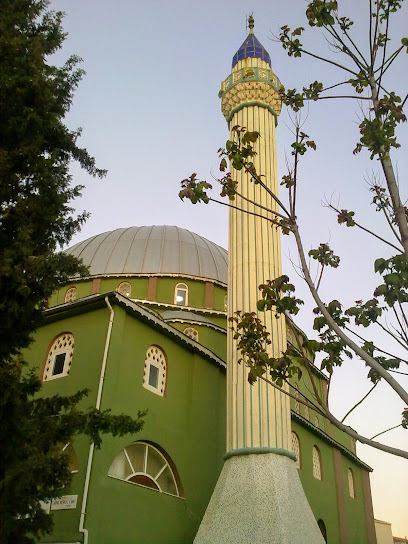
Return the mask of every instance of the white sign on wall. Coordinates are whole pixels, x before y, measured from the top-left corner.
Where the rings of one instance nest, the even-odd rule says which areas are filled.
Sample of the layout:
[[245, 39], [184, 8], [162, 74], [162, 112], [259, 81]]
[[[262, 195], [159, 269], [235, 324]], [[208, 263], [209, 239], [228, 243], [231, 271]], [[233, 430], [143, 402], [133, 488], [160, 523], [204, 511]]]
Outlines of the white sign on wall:
[[52, 502], [51, 506], [51, 510], [75, 509], [77, 504], [78, 495], [67, 495], [57, 498], [53, 499]]

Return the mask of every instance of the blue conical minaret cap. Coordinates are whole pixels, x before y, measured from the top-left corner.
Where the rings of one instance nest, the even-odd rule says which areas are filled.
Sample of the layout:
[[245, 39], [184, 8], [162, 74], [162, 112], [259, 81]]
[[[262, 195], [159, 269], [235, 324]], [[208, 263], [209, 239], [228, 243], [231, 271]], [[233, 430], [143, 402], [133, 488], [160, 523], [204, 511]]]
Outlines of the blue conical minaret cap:
[[251, 57], [254, 58], [259, 58], [271, 65], [271, 61], [269, 53], [265, 49], [259, 41], [255, 36], [253, 32], [254, 23], [254, 19], [252, 15], [248, 19], [248, 23], [250, 31], [247, 37], [243, 43], [234, 56], [232, 62], [232, 68], [241, 60]]

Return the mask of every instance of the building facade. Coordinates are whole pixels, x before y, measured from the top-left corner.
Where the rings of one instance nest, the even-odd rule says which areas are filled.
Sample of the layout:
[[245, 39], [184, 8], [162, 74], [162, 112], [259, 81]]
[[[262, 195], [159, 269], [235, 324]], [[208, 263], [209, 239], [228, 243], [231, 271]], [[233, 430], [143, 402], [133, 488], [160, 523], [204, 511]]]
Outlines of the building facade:
[[[89, 268], [88, 278], [75, 278], [51, 297], [44, 321], [25, 356], [41, 375], [44, 395], [71, 394], [87, 387], [90, 392], [83, 404], [135, 416], [139, 410], [147, 410], [144, 429], [136, 437], [106, 437], [99, 451], [84, 436], [63, 447], [71, 454], [73, 479], [64, 496], [44, 506], [55, 519], [55, 532], [41, 541], [51, 543], [148, 544], [170, 544], [215, 542], [294, 542], [329, 542], [335, 544], [376, 543], [369, 480], [369, 468], [356, 455], [354, 442], [297, 400], [259, 384], [248, 385], [244, 365], [235, 365], [236, 349], [228, 334], [227, 315], [238, 309], [251, 310], [256, 303], [258, 283], [280, 274], [280, 235], [269, 236], [261, 223], [232, 211], [230, 219], [230, 252], [187, 230], [176, 227], [131, 227], [100, 234], [72, 247], [68, 252], [82, 259]], [[254, 36], [251, 22], [250, 33], [234, 57], [232, 72], [221, 88], [223, 112], [229, 123], [260, 131], [263, 142], [258, 167], [276, 184], [275, 125], [280, 106], [277, 93], [280, 83], [272, 71], [269, 55]], [[270, 320], [274, 354], [284, 350], [288, 342], [297, 347], [303, 333], [295, 334], [282, 321]], [[264, 504], [277, 505], [286, 496], [285, 520], [268, 518], [270, 510], [258, 515]], [[263, 198], [243, 173], [238, 175], [243, 197], [258, 200]], [[327, 377], [314, 367], [314, 377], [321, 394], [326, 394]], [[310, 399], [310, 385], [306, 376], [292, 385]], [[254, 497], [261, 506], [255, 511], [244, 505]], [[239, 500], [231, 501], [231, 489], [240, 488]], [[237, 482], [239, 473], [245, 479], [250, 472], [252, 480]], [[262, 205], [274, 207], [267, 199]]]

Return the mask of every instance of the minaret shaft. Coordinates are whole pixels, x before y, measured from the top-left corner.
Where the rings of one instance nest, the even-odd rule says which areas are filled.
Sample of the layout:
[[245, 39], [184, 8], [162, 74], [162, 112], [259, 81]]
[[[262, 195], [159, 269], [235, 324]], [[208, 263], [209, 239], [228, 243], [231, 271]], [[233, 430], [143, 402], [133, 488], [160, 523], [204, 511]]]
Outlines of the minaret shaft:
[[[281, 251], [279, 230], [267, 220], [252, 214], [256, 213], [268, 218], [274, 217], [270, 213], [248, 201], [256, 202], [268, 209], [276, 210], [276, 204], [260, 185], [256, 185], [244, 171], [232, 171], [232, 178], [238, 181], [238, 192], [245, 198], [237, 197], [233, 204], [249, 213], [244, 213], [234, 208], [230, 208], [229, 243], [229, 299], [228, 310], [230, 315], [239, 310], [246, 312], [257, 312], [256, 304], [260, 296], [258, 285], [281, 275]], [[227, 451], [238, 448], [263, 446], [289, 449], [290, 419], [290, 407], [287, 397], [261, 380], [252, 386], [248, 382], [248, 368], [243, 364], [237, 365], [238, 355], [232, 332], [228, 331], [227, 414]], [[230, 122], [230, 127], [237, 125], [260, 133], [260, 137], [256, 145], [257, 154], [254, 159], [257, 172], [264, 175], [263, 180], [276, 195], [277, 189], [275, 128], [275, 117], [268, 109], [258, 106], [244, 107], [235, 113]], [[286, 349], [286, 337], [283, 319], [276, 319], [272, 312], [261, 312], [258, 316], [271, 334], [272, 343], [269, 350], [271, 355], [277, 356]]]
[[[295, 456], [289, 449], [290, 423], [290, 407], [288, 397], [260, 379], [252, 387], [248, 382], [248, 369], [243, 363], [238, 364], [239, 356], [232, 333], [228, 329], [227, 382], [227, 451], [223, 468], [193, 544], [291, 544], [296, 541], [305, 544], [325, 544], [304, 493], [294, 460]], [[228, 301], [228, 312], [230, 316], [236, 311], [257, 312], [256, 304], [260, 295], [258, 285], [281, 274], [280, 231], [268, 221], [253, 214], [268, 215], [267, 211], [259, 207], [255, 203], [277, 211], [274, 200], [244, 172], [232, 170], [232, 178], [237, 181], [239, 194], [233, 203], [238, 209], [230, 209]], [[258, 173], [264, 175], [262, 179], [276, 195], [277, 189], [275, 127], [276, 118], [280, 111], [279, 82], [271, 69], [269, 55], [253, 34], [253, 18], [249, 17], [250, 33], [233, 58], [233, 71], [221, 86], [222, 110], [231, 128], [237, 125], [261, 133], [254, 150], [258, 151], [254, 161]], [[276, 319], [272, 312], [263, 312], [258, 315], [271, 335], [270, 354], [277, 356], [286, 349], [285, 323], [282, 318]]]

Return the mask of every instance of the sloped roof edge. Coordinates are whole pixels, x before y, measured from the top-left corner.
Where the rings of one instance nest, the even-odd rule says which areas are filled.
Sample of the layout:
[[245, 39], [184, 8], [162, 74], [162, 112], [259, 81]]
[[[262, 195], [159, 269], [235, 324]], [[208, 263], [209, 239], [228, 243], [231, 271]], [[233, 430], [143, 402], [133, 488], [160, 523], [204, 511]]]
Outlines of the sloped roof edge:
[[210, 350], [184, 334], [164, 321], [158, 312], [140, 305], [119, 294], [118, 292], [113, 291], [107, 293], [91, 295], [77, 300], [73, 302], [61, 304], [48, 309], [43, 312], [46, 321], [52, 321], [63, 318], [66, 315], [76, 315], [92, 308], [100, 308], [105, 306], [105, 298], [108, 298], [111, 304], [117, 304], [121, 306], [127, 311], [137, 314], [143, 321], [151, 323], [155, 328], [159, 328], [169, 336], [188, 347], [192, 351], [198, 352], [206, 358], [211, 360], [223, 368], [226, 369], [226, 363]]

